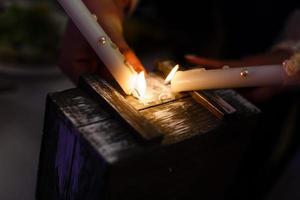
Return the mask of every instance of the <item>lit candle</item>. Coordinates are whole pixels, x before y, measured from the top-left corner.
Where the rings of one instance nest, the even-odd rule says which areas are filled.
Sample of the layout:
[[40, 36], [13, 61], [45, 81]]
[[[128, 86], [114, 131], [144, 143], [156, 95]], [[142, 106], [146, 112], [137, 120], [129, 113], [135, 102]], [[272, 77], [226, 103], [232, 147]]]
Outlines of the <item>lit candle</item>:
[[249, 87], [264, 86], [279, 85], [286, 84], [291, 78], [287, 74], [284, 68], [280, 65], [268, 65], [264, 66], [257, 66], [237, 68], [229, 68], [206, 70], [203, 68], [184, 71], [178, 71], [175, 75], [171, 82], [171, 88], [173, 92], [177, 92], [197, 90], [208, 89], [231, 88]]
[[107, 68], [126, 94], [132, 94], [134, 91], [134, 87], [137, 74], [134, 70], [126, 61], [123, 55], [122, 55], [117, 47], [111, 40], [98, 23], [96, 18], [87, 8], [81, 0], [58, 0], [68, 15], [83, 35]]

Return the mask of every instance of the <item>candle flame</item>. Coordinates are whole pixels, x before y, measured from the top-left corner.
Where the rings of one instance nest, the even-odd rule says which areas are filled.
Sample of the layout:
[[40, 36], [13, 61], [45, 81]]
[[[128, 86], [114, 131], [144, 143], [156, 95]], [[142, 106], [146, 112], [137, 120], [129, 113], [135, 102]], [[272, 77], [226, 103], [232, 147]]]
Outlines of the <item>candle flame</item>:
[[140, 100], [144, 99], [146, 95], [147, 85], [145, 77], [145, 74], [143, 70], [141, 73], [140, 71], [140, 73], [136, 75], [135, 81], [134, 88], [135, 93], [133, 95], [137, 97]]
[[166, 84], [170, 83], [171, 79], [172, 80], [179, 68], [179, 67], [178, 63], [177, 65], [175, 65], [166, 78], [164, 82]]

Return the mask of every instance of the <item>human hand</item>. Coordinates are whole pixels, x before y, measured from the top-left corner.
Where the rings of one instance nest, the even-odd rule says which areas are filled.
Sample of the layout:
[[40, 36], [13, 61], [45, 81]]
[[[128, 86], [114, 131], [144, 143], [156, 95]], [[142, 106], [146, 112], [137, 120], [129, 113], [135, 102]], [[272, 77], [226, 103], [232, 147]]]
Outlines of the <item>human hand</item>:
[[[268, 53], [260, 54], [243, 58], [239, 60], [220, 60], [203, 58], [198, 56], [192, 55], [186, 55], [185, 57], [187, 61], [198, 66], [204, 67], [210, 69], [220, 68], [226, 65], [232, 67], [236, 67], [265, 65], [280, 64], [291, 56], [292, 52], [281, 50], [269, 52]], [[240, 92], [247, 98], [252, 101], [257, 103], [265, 101], [269, 99], [275, 95], [287, 90], [289, 86], [283, 84], [279, 86], [248, 88], [239, 89]], [[300, 75], [296, 75], [299, 76], [300, 78]]]
[[[67, 25], [66, 31], [62, 39], [62, 46], [59, 61], [59, 65], [63, 72], [66, 73], [76, 84], [80, 75], [90, 73], [96, 73], [101, 75], [105, 78], [111, 78], [110, 74], [99, 59], [75, 25], [71, 21]], [[113, 42], [117, 45], [127, 60], [137, 72], [143, 71], [144, 69], [141, 63], [135, 54], [127, 44], [123, 36], [123, 29], [122, 24], [124, 17], [124, 9], [125, 5], [124, 2], [130, 2], [125, 0], [100, 0], [96, 1], [90, 0], [83, 0], [83, 1], [90, 11], [97, 16], [98, 22], [109, 36]]]

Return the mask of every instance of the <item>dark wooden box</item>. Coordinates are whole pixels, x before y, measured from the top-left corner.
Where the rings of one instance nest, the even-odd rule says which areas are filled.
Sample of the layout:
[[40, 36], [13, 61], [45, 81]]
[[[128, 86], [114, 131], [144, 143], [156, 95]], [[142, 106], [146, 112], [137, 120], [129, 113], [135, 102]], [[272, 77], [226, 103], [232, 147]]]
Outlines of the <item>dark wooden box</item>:
[[181, 199], [219, 199], [230, 198], [233, 185], [242, 164], [243, 156], [253, 129], [259, 110], [233, 90], [223, 90], [217, 91], [220, 96], [236, 108], [236, 113], [229, 118], [218, 118], [203, 106], [195, 102], [190, 96], [138, 111], [139, 113], [163, 132], [162, 140], [147, 142], [117, 116], [103, 101], [99, 101], [95, 87], [98, 83], [98, 77], [91, 76], [85, 78], [81, 85], [77, 88], [51, 94], [47, 98], [44, 129], [41, 149], [36, 196], [41, 200], [83, 199], [87, 200], [118, 199], [162, 199], [166, 200]]

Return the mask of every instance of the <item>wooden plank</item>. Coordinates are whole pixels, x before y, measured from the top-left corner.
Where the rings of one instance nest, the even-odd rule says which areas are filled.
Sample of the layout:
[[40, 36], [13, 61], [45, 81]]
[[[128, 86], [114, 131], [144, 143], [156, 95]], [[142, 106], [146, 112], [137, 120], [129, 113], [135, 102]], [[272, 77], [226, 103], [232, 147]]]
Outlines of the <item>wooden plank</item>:
[[[81, 80], [80, 85], [87, 91], [89, 91], [98, 99], [105, 102], [118, 115], [120, 119], [124, 121], [135, 129], [136, 133], [140, 133], [144, 139], [150, 140], [156, 137], [166, 137], [169, 139], [164, 139], [164, 143], [168, 143], [177, 142], [193, 136], [200, 133], [210, 131], [205, 127], [210, 126], [216, 128], [224, 118], [233, 115], [237, 113], [241, 113], [241, 109], [237, 110], [232, 106], [227, 101], [234, 102], [233, 106], [240, 106], [240, 104], [248, 103], [248, 110], [242, 110], [246, 113], [251, 112], [260, 112], [257, 108], [247, 101], [231, 90], [202, 91], [194, 92], [193, 98], [189, 97], [187, 92], [180, 96], [174, 97], [165, 101], [155, 101], [143, 107], [139, 101], [129, 97], [125, 98], [107, 83], [96, 76], [88, 76]], [[160, 78], [154, 75], [153, 78], [158, 79]], [[236, 98], [229, 98], [235, 94]], [[163, 80], [159, 82], [163, 85]], [[198, 100], [200, 96], [202, 99]], [[176, 124], [173, 129], [172, 126]]]
[[113, 117], [105, 110], [100, 108], [99, 105], [90, 98], [84, 93], [79, 90], [71, 89], [69, 90], [65, 90], [63, 96], [58, 93], [53, 93], [48, 95], [48, 101], [55, 105], [60, 105], [55, 109], [59, 109], [64, 116], [64, 118], [70, 120], [74, 127], [79, 127], [84, 126], [88, 124], [92, 124], [97, 122], [109, 120]]
[[149, 121], [142, 116], [139, 111], [135, 109], [132, 105], [128, 103], [124, 97], [105, 81], [95, 76], [89, 76], [81, 80], [79, 85], [87, 91], [94, 95], [97, 99], [106, 104], [116, 115], [119, 119], [129, 125], [134, 130], [136, 134], [141, 136], [145, 141], [152, 142], [160, 142], [163, 136], [163, 132], [154, 124], [149, 123]]
[[[131, 130], [123, 124], [120, 124], [118, 118], [114, 117], [113, 113], [109, 112], [106, 106], [99, 102], [94, 101], [91, 97], [87, 96], [84, 92], [78, 89], [65, 90], [63, 93], [53, 93], [48, 95], [47, 112], [53, 113], [45, 121], [45, 126], [44, 131], [47, 132], [53, 130], [53, 123], [51, 120], [59, 121], [63, 119], [69, 121], [63, 123], [70, 123], [80, 134], [91, 146], [109, 162], [113, 162], [119, 160], [132, 154], [139, 148], [141, 147], [135, 134], [132, 134]], [[59, 119], [54, 118], [53, 115], [60, 116]], [[108, 131], [111, 134], [107, 134]]]
[[197, 102], [204, 106], [206, 108], [219, 119], [223, 119], [223, 118], [233, 114], [236, 112], [236, 109], [233, 107], [222, 98], [214, 93], [214, 91], [193, 91], [189, 93], [191, 94], [191, 95], [195, 100]]
[[214, 93], [218, 95], [223, 98], [226, 102], [230, 102], [230, 106], [231, 104], [236, 110], [236, 117], [239, 118], [245, 118], [249, 116], [255, 116], [260, 113], [261, 113], [261, 110], [234, 90], [230, 89], [222, 89], [218, 90], [214, 90]]
[[[102, 118], [99, 106], [79, 90], [75, 89], [71, 89], [60, 93], [54, 93], [47, 96], [47, 105], [46, 109], [44, 131], [39, 162], [38, 179], [36, 194], [36, 198], [43, 200], [74, 199], [92, 199], [102, 197], [104, 193], [105, 175], [108, 164], [106, 157], [100, 156], [100, 152], [96, 151], [91, 144], [80, 131], [79, 127], [92, 123], [103, 123], [97, 119]], [[82, 114], [93, 111], [93, 114]], [[78, 120], [78, 116], [82, 116], [82, 120]], [[108, 120], [107, 115], [104, 118]], [[89, 188], [88, 193], [86, 188]], [[92, 109], [85, 109], [94, 107]], [[75, 115], [71, 113], [76, 113]], [[96, 179], [92, 177], [97, 177]]]
[[141, 111], [142, 115], [151, 123], [158, 124], [164, 133], [165, 137], [162, 144], [169, 144], [178, 142], [192, 137], [196, 135], [200, 135], [208, 132], [218, 127], [221, 123], [221, 121], [205, 108], [201, 105], [196, 103], [191, 97], [186, 97], [178, 100], [157, 106], [146, 109]]

